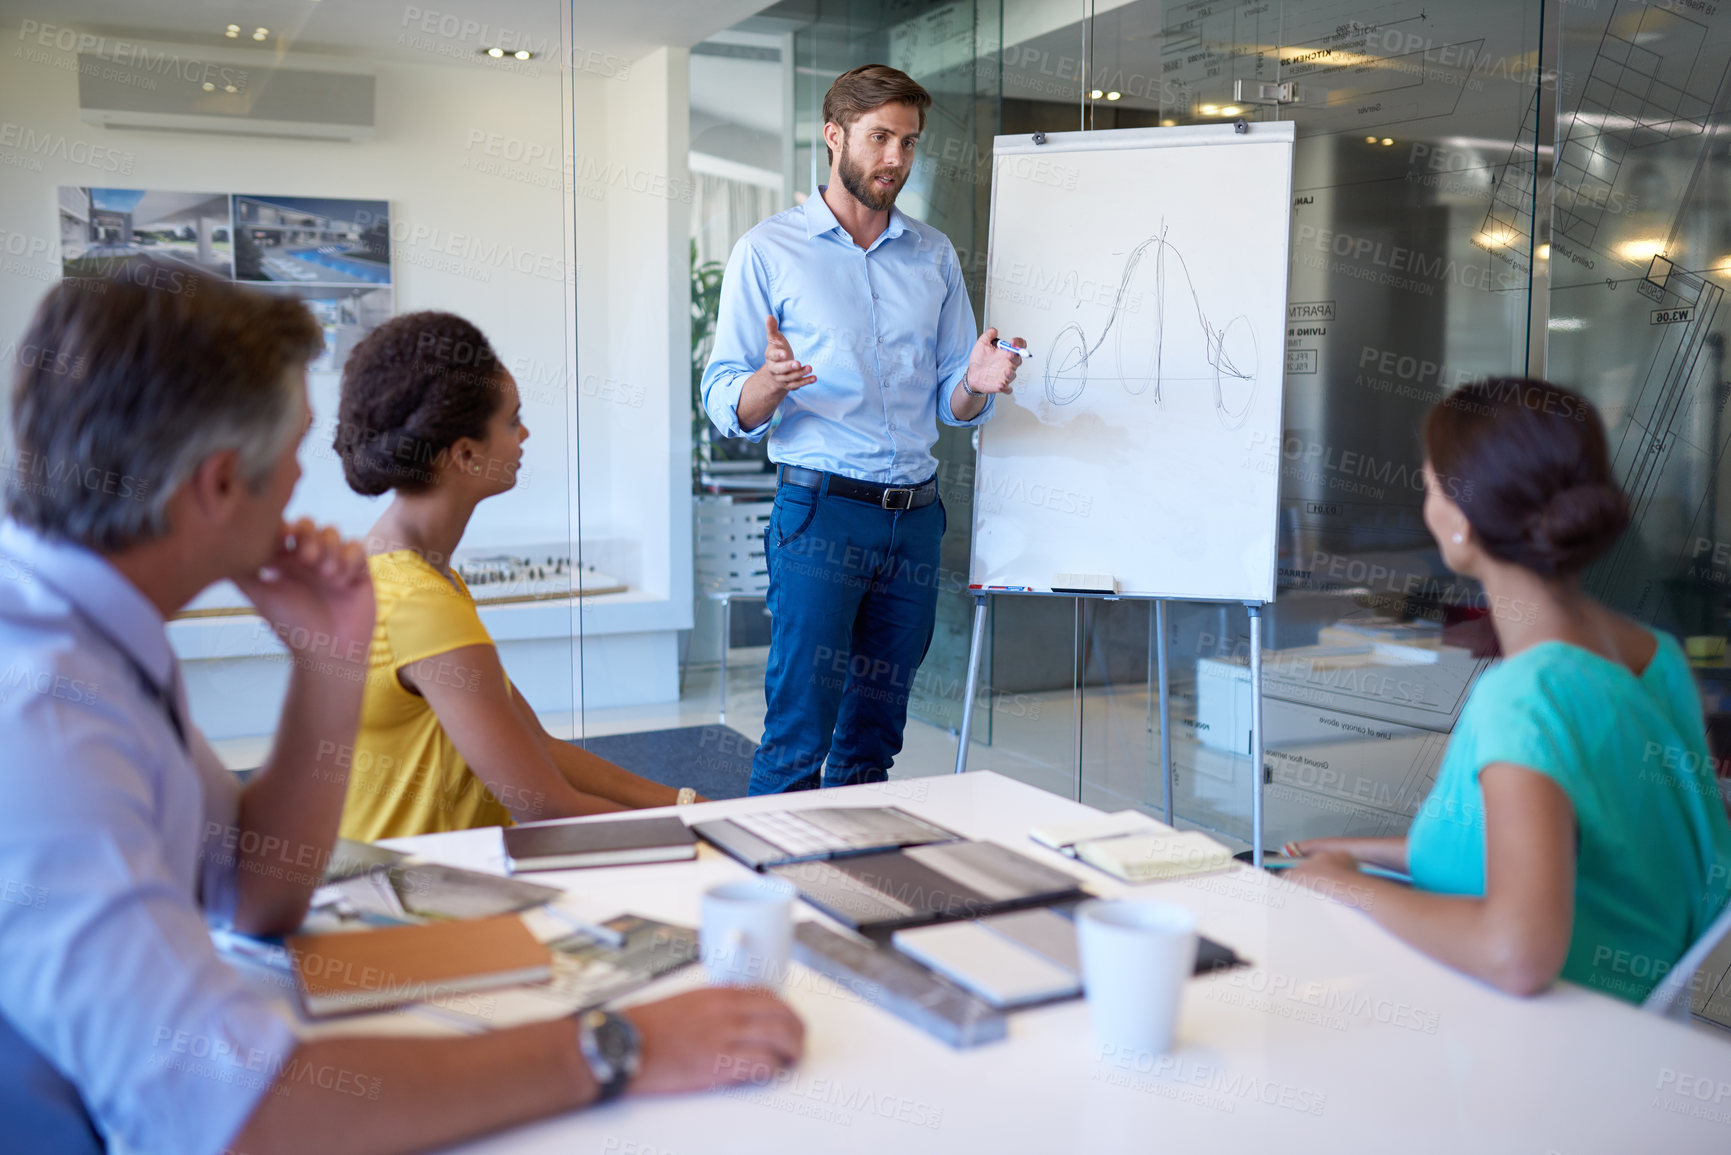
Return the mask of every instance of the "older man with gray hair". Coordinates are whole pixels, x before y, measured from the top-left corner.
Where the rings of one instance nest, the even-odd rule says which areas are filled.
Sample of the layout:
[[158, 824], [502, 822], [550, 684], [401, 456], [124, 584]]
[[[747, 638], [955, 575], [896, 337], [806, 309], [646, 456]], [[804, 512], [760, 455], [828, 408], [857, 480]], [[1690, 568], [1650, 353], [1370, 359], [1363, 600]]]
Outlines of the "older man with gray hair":
[[[707, 989], [635, 1008], [454, 1039], [340, 1037], [301, 1041], [276, 1007], [217, 958], [205, 920], [264, 935], [299, 925], [337, 832], [347, 768], [317, 754], [354, 742], [375, 618], [363, 550], [306, 520], [286, 526], [282, 515], [300, 473], [295, 453], [309, 423], [304, 367], [323, 345], [319, 328], [302, 305], [149, 261], [125, 264], [106, 280], [67, 280], [48, 293], [22, 342], [12, 401], [14, 441], [0, 533], [0, 799], [0, 1151], [215, 1153], [227, 1147], [247, 1151], [387, 1152], [421, 1149], [633, 1092], [689, 1090], [781, 1068], [799, 1057], [803, 1030], [792, 1012], [768, 994]], [[290, 647], [295, 663], [267, 765], [242, 789], [193, 725], [164, 622], [210, 583], [232, 578]]]

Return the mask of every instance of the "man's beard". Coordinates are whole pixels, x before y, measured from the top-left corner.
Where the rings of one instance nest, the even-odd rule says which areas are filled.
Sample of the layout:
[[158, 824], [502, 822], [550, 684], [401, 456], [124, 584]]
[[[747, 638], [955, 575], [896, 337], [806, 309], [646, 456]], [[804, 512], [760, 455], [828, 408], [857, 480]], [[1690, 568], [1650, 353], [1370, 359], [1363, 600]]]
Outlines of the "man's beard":
[[844, 139], [837, 172], [844, 188], [857, 200], [868, 208], [877, 211], [887, 211], [892, 207], [906, 180], [906, 172], [901, 173], [895, 184], [886, 190], [875, 183], [875, 176], [894, 170], [880, 170], [876, 173], [868, 173], [863, 166], [850, 163], [848, 149]]

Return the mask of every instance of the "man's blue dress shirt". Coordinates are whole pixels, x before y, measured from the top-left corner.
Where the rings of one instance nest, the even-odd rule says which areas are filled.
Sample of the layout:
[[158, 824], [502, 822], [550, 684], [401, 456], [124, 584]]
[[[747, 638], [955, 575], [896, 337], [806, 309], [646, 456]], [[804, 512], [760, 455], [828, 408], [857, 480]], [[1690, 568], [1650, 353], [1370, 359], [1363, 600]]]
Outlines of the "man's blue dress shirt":
[[771, 421], [748, 431], [740, 427], [736, 408], [746, 379], [764, 364], [767, 317], [773, 314], [796, 359], [813, 367], [814, 382], [791, 393], [779, 408], [780, 422], [769, 435], [771, 460], [881, 483], [907, 485], [934, 476], [937, 424], [980, 425], [992, 414], [992, 399], [972, 420], [958, 421], [949, 404], [954, 389], [963, 381], [977, 331], [955, 250], [943, 233], [892, 208], [888, 226], [867, 250], [858, 248], [819, 194], [757, 225], [735, 245], [724, 274], [715, 343], [701, 384], [705, 410], [723, 435], [762, 438]]
[[183, 720], [184, 746], [167, 711], [187, 719], [184, 695], [161, 615], [137, 588], [100, 556], [0, 522], [0, 1032], [0, 1151], [89, 1150], [91, 1121], [111, 1152], [217, 1153], [244, 1123], [296, 1044], [289, 1023], [215, 954], [205, 921], [231, 917], [236, 893], [235, 836], [240, 790], [197, 729]]

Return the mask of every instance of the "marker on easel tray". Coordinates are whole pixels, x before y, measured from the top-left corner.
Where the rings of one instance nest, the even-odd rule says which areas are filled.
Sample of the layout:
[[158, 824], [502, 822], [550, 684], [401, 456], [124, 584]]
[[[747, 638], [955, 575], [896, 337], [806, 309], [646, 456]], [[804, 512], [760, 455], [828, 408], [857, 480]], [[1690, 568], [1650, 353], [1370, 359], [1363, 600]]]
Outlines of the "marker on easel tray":
[[1034, 592], [1034, 587], [1015, 585], [990, 585], [982, 587], [988, 591], [1019, 592]]
[[997, 347], [1003, 350], [1017, 355], [1025, 359], [1032, 359], [1032, 354], [1027, 348], [1015, 345], [1008, 341], [1000, 339], [995, 342]]

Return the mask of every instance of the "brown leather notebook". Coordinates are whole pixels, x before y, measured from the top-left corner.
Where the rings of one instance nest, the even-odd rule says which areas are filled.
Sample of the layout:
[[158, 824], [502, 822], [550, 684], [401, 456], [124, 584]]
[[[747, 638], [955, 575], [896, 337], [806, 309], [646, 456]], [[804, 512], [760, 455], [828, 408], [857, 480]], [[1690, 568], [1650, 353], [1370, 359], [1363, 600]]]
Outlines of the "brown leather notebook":
[[319, 1016], [429, 1001], [484, 988], [546, 981], [551, 975], [550, 953], [515, 914], [489, 918], [381, 928], [362, 931], [289, 936], [286, 942], [307, 1014]]

